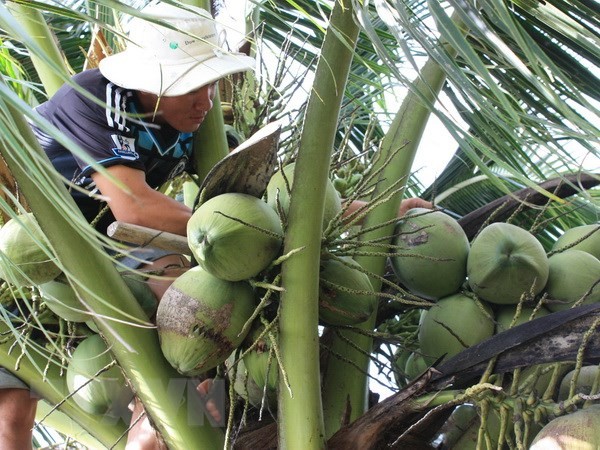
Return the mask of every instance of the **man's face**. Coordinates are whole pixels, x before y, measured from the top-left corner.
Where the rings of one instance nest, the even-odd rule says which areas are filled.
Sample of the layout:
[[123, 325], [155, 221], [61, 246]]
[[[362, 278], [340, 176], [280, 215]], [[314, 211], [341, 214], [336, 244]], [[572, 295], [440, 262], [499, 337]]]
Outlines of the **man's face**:
[[165, 96], [158, 99], [158, 108], [154, 123], [165, 123], [177, 130], [181, 132], [193, 132], [198, 129], [207, 114], [213, 105], [213, 101], [217, 88], [216, 82], [183, 95], [169, 97]]

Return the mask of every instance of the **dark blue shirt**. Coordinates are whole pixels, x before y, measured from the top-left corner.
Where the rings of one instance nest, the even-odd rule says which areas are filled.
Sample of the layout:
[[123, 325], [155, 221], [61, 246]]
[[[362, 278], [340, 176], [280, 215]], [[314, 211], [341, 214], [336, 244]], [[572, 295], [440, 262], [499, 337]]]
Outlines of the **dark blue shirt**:
[[[37, 112], [55, 126], [63, 134], [79, 145], [87, 155], [102, 166], [123, 165], [144, 171], [147, 183], [155, 189], [184, 171], [189, 171], [192, 152], [192, 133], [181, 133], [167, 125], [158, 126], [144, 121], [140, 114], [135, 91], [117, 86], [102, 76], [98, 69], [91, 69], [75, 75], [72, 80], [94, 98], [89, 98], [67, 83], [49, 100], [38, 107]], [[88, 195], [70, 187], [70, 192], [88, 221], [93, 221], [106, 204], [95, 196], [97, 191], [91, 177], [94, 170], [89, 163], [77, 157], [52, 137], [32, 124], [32, 128], [42, 147], [57, 170], [75, 185], [85, 189]], [[98, 230], [105, 233], [107, 227], [115, 218], [107, 210], [97, 224]]]

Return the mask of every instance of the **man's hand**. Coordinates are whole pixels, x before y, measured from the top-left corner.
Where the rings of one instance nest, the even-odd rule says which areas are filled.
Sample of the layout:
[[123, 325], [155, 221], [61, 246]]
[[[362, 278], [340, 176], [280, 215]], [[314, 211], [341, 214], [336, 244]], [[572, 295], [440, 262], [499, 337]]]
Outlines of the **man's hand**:
[[[122, 165], [114, 165], [106, 169], [113, 179], [97, 172], [91, 175], [94, 181], [107, 202], [116, 220], [185, 236], [187, 223], [192, 214], [192, 210], [183, 204], [152, 188], [146, 183], [145, 173], [143, 171]], [[114, 180], [120, 182], [122, 186], [117, 185]]]
[[196, 389], [205, 403], [206, 412], [211, 416], [212, 420], [216, 423], [221, 423], [223, 420], [223, 416], [222, 414], [226, 411], [221, 411], [215, 401], [210, 397], [211, 391], [215, 388], [213, 379], [207, 378], [198, 385]]
[[[403, 217], [407, 211], [413, 208], [421, 207], [422, 208], [433, 209], [433, 204], [420, 198], [415, 197], [402, 200], [401, 204], [399, 208], [397, 217]], [[345, 211], [344, 217], [347, 217], [354, 212], [365, 207], [367, 204], [367, 202], [359, 200], [355, 200], [350, 204], [349, 208]]]
[[407, 211], [413, 208], [421, 208], [432, 209], [434, 205], [430, 202], [417, 197], [413, 198], [404, 199], [401, 203], [398, 213], [398, 217], [401, 217], [405, 215]]

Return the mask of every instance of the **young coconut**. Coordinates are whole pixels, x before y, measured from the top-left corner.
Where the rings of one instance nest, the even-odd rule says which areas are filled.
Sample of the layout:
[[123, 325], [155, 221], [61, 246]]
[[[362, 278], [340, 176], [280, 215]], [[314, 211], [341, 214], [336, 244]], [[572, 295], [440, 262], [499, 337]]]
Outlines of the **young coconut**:
[[[271, 178], [267, 186], [266, 193], [267, 202], [274, 210], [279, 211], [287, 215], [289, 209], [290, 197], [290, 192], [292, 188], [295, 166], [295, 162], [287, 165], [281, 170], [275, 173]], [[323, 229], [325, 230], [331, 221], [341, 212], [342, 206], [340, 197], [332, 181], [327, 179], [325, 198], [323, 222]]]
[[[546, 391], [552, 379], [555, 369], [559, 373], [564, 373], [568, 370], [569, 364], [551, 363], [526, 366], [522, 368], [519, 377], [519, 383], [518, 387], [519, 391], [529, 391], [533, 390], [541, 395]], [[519, 310], [520, 314], [515, 318], [517, 311], [517, 305], [501, 305], [495, 311], [495, 316], [496, 326], [495, 335], [527, 322], [550, 314], [550, 311], [543, 307], [537, 308], [528, 306], [524, 306]]]
[[554, 312], [571, 308], [575, 302], [583, 299], [582, 304], [592, 304], [600, 301], [600, 260], [588, 253], [581, 250], [570, 249], [560, 253], [553, 254], [549, 259], [549, 277], [545, 290], [549, 298], [546, 304], [547, 308]]
[[412, 352], [408, 357], [405, 364], [405, 368], [404, 368], [407, 380], [410, 381], [423, 374], [435, 361], [434, 359], [424, 355], [418, 352]]
[[235, 193], [225, 193], [212, 198], [203, 204], [194, 212], [187, 225], [187, 232], [189, 247], [200, 266], [213, 275], [224, 280], [237, 281], [248, 279], [257, 275], [266, 268], [275, 259], [281, 248], [283, 231], [279, 218], [275, 211], [260, 199], [247, 194]]
[[158, 305], [158, 300], [152, 289], [148, 283], [148, 278], [141, 274], [129, 272], [121, 272], [121, 275], [126, 284], [149, 319], [155, 315]]
[[515, 225], [500, 222], [487, 225], [473, 240], [467, 261], [467, 272], [469, 287], [482, 299], [495, 304], [517, 304], [523, 295], [532, 297], [540, 293], [547, 282], [549, 271], [549, 265], [546, 253], [542, 245], [533, 234]]
[[[85, 307], [63, 273], [56, 278], [39, 286], [40, 294], [46, 305], [55, 315], [65, 320], [72, 322], [85, 322], [90, 324], [90, 328], [96, 332], [99, 332], [92, 322], [92, 315]], [[142, 308], [149, 318], [153, 316], [156, 311], [158, 302], [155, 295], [145, 281], [145, 277], [132, 273], [121, 273], [125, 282]]]
[[413, 352], [408, 348], [406, 347], [398, 346], [394, 354], [393, 365], [393, 372], [396, 384], [400, 389], [406, 385], [409, 381], [406, 374], [406, 366], [408, 359]]
[[533, 440], [530, 450], [568, 449], [571, 450], [591, 450], [600, 448], [600, 405], [594, 405], [584, 409], [578, 410], [569, 414], [555, 418], [543, 427]]
[[390, 261], [395, 274], [399, 281], [414, 294], [430, 299], [438, 299], [457, 292], [466, 279], [466, 266], [469, 249], [469, 241], [464, 231], [457, 221], [448, 215], [440, 211], [433, 211], [423, 208], [414, 208], [409, 210], [403, 219], [398, 222], [394, 234], [393, 245], [397, 246], [395, 254], [390, 257]]
[[587, 395], [591, 395], [594, 384], [600, 373], [599, 365], [588, 365], [586, 366], [582, 366], [577, 373], [575, 368], [568, 372], [561, 381], [558, 394], [558, 401], [564, 401], [568, 399], [571, 386], [574, 377], [576, 376], [574, 383], [574, 393], [577, 394], [579, 393]]
[[561, 251], [571, 249], [584, 251], [599, 259], [600, 259], [600, 224], [592, 224], [590, 225], [586, 225], [578, 226], [568, 229], [557, 239], [552, 248], [553, 252]]
[[196, 376], [219, 365], [241, 344], [247, 333], [242, 333], [242, 329], [251, 316], [256, 306], [255, 294], [250, 284], [244, 281], [234, 282], [217, 278], [197, 265], [179, 276], [166, 291], [159, 304], [156, 315], [156, 323], [162, 352], [171, 365], [180, 373], [187, 376]]
[[[478, 445], [482, 421], [475, 407], [471, 405], [460, 405], [451, 415], [449, 420], [456, 422], [463, 432], [460, 436], [452, 436], [455, 442], [449, 442], [449, 448], [457, 450], [473, 450], [491, 448], [496, 449], [500, 440], [501, 426], [501, 418], [499, 412], [493, 408], [489, 408], [485, 420], [485, 434], [480, 445]], [[509, 423], [505, 433], [502, 438], [503, 443], [506, 439], [506, 434], [512, 434], [512, 423]], [[485, 443], [487, 437], [492, 446], [488, 447]]]
[[103, 371], [108, 365], [113, 363], [114, 359], [106, 344], [100, 335], [94, 334], [80, 342], [73, 352], [66, 371], [66, 380], [68, 389], [74, 400], [82, 409], [91, 414], [106, 414], [113, 417], [125, 417], [129, 414], [127, 406], [133, 397], [133, 393], [127, 384], [124, 376], [120, 368], [114, 365], [107, 370]]
[[322, 260], [321, 265], [319, 289], [319, 318], [328, 325], [354, 325], [363, 322], [369, 318], [377, 306], [377, 298], [368, 276], [354, 267], [360, 268], [359, 264], [351, 258], [342, 256], [341, 260], [331, 259]]
[[279, 368], [277, 360], [274, 354], [271, 350], [272, 346], [269, 336], [265, 334], [264, 336], [260, 337], [265, 329], [263, 325], [253, 328], [246, 341], [253, 346], [251, 351], [245, 354], [243, 358], [244, 363], [249, 375], [255, 383], [268, 398], [276, 397], [279, 377]]
[[65, 276], [61, 274], [55, 279], [41, 285], [39, 287], [41, 297], [48, 308], [57, 316], [65, 320], [78, 323], [87, 321], [91, 319], [91, 315], [86, 309], [81, 302], [75, 291], [70, 284]]
[[496, 334], [508, 330], [509, 328], [517, 326], [524, 323], [550, 314], [550, 311], [543, 307], [538, 308], [528, 307], [522, 307], [517, 317], [515, 318], [517, 311], [517, 305], [502, 305], [495, 311], [496, 329]]
[[264, 401], [269, 410], [275, 410], [277, 406], [277, 391], [263, 390], [265, 389], [258, 386], [251, 376], [250, 376], [244, 363], [244, 359], [239, 360], [234, 368], [233, 365], [236, 359], [237, 352], [233, 352], [227, 359], [225, 363], [229, 380], [233, 385], [234, 391], [246, 402], [255, 407], [260, 408]]
[[462, 404], [455, 407], [447, 419], [441, 426], [434, 438], [436, 445], [439, 441], [440, 448], [450, 449], [455, 448], [455, 443], [467, 433], [471, 425], [475, 424], [479, 419], [476, 406], [469, 404]]
[[418, 339], [422, 354], [435, 360], [441, 357], [448, 359], [464, 350], [489, 338], [493, 335], [495, 325], [491, 308], [486, 303], [479, 303], [469, 296], [459, 293], [441, 299], [434, 305], [422, 313], [419, 324]]
[[25, 213], [9, 220], [0, 229], [0, 278], [18, 287], [38, 285], [51, 281], [61, 273], [61, 269], [57, 265], [53, 256], [48, 254], [48, 242], [32, 213]]

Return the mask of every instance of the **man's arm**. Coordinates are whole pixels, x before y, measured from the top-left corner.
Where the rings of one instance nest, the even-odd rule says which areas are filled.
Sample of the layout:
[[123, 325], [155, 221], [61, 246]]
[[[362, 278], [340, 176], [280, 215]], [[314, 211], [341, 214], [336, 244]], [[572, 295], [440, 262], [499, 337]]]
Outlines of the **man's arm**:
[[[404, 216], [407, 211], [413, 208], [417, 208], [417, 207], [430, 209], [433, 208], [432, 203], [417, 197], [402, 199], [397, 216], [398, 217]], [[347, 217], [354, 212], [361, 208], [365, 207], [368, 203], [360, 200], [356, 200], [351, 203], [346, 211], [345, 210], [344, 216]]]
[[191, 209], [176, 200], [153, 189], [146, 183], [144, 171], [121, 165], [117, 165], [106, 168], [111, 176], [121, 182], [130, 191], [128, 192], [123, 189], [106, 176], [96, 172], [91, 176], [101, 193], [105, 198], [116, 220], [185, 236], [187, 223], [192, 213]]

